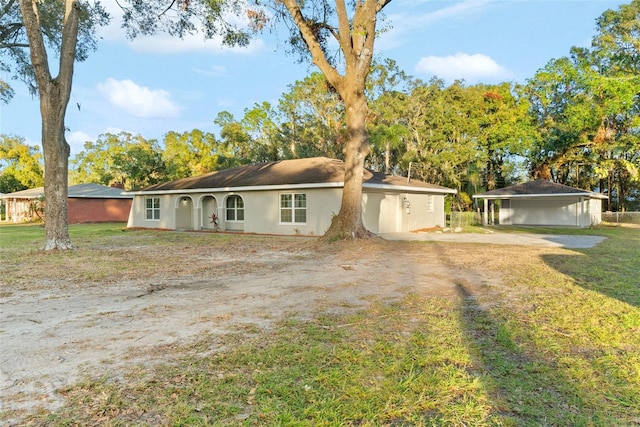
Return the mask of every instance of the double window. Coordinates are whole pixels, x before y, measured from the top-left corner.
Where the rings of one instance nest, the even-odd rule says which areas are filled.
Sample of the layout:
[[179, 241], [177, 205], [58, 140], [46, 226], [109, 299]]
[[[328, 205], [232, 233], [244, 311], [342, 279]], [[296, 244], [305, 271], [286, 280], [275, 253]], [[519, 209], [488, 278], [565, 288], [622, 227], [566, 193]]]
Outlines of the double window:
[[233, 221], [237, 222], [244, 221], [244, 201], [240, 196], [236, 195], [230, 195], [226, 200], [226, 221]]
[[280, 222], [283, 223], [302, 224], [306, 223], [306, 194], [287, 193], [280, 195]]
[[150, 220], [155, 221], [160, 220], [160, 197], [151, 197], [145, 199], [146, 220]]

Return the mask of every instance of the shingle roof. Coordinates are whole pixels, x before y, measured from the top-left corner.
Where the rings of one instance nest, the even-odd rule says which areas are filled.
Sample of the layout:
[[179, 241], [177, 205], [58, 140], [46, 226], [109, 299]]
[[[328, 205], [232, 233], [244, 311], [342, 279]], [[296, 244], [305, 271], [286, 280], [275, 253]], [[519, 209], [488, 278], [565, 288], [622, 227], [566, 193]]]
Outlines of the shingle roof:
[[[217, 171], [194, 177], [190, 177], [151, 186], [141, 190], [142, 192], [205, 189], [222, 189], [248, 187], [297, 185], [311, 184], [344, 183], [345, 165], [344, 161], [320, 157], [315, 158], [286, 160], [240, 166], [224, 170]], [[417, 189], [430, 189], [436, 192], [443, 192], [447, 193], [455, 191], [448, 188], [413, 180], [407, 183], [407, 178], [387, 175], [365, 169], [363, 186], [394, 186], [411, 187]]]
[[[129, 199], [133, 196], [124, 194], [122, 189], [104, 186], [97, 184], [90, 183], [84, 184], [73, 185], [68, 187], [68, 198], [125, 198]], [[0, 197], [6, 199], [11, 198], [37, 198], [44, 195], [44, 187], [39, 187], [37, 188], [29, 189], [3, 195]]]
[[474, 195], [473, 198], [498, 198], [502, 196], [543, 196], [573, 195], [596, 196], [598, 195], [588, 190], [579, 189], [541, 179], [536, 180], [490, 191], [480, 194]]

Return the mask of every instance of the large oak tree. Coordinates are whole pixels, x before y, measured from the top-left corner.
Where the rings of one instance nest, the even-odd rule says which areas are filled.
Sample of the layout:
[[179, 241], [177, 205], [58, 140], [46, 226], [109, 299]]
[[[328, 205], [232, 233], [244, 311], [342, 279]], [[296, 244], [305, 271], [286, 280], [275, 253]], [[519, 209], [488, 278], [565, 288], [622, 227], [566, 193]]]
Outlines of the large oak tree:
[[[371, 68], [379, 14], [392, 0], [360, 0], [349, 2], [342, 0], [329, 1], [325, 0], [312, 1], [282, 0], [262, 3], [272, 7], [277, 17], [293, 24], [291, 40], [293, 46], [303, 49], [307, 49], [312, 61], [325, 76], [331, 86], [345, 103], [347, 136], [344, 148], [345, 174], [341, 208], [324, 236], [328, 238], [346, 238], [363, 237], [368, 234], [362, 222], [362, 189], [365, 158], [371, 152], [366, 122], [368, 114], [367, 98], [365, 93], [367, 78]], [[339, 60], [332, 60], [331, 48], [335, 44], [340, 55]]]
[[[68, 164], [70, 149], [65, 137], [65, 117], [72, 87], [74, 64], [78, 56], [78, 44], [81, 20], [85, 25], [85, 31], [107, 22], [106, 16], [97, 2], [93, 8], [76, 0], [54, 1], [20, 0], [20, 9], [29, 51], [30, 63], [39, 97], [42, 122], [42, 142], [45, 170], [45, 196], [46, 206], [45, 239], [44, 250], [73, 248], [68, 231], [67, 199], [68, 191]], [[49, 43], [57, 52], [59, 57], [58, 76], [52, 75], [45, 41]], [[89, 31], [89, 42], [94, 39]], [[53, 30], [53, 38], [47, 31]]]
[[[367, 77], [371, 68], [379, 14], [392, 0], [254, 0], [246, 11], [248, 18], [254, 29], [261, 30], [270, 23], [283, 24], [290, 29], [289, 43], [293, 50], [309, 57], [324, 75], [330, 86], [340, 97], [345, 104], [347, 136], [343, 149], [345, 162], [345, 174], [341, 208], [326, 233], [327, 238], [350, 238], [368, 236], [362, 220], [362, 188], [365, 160], [370, 150], [366, 122], [368, 114], [368, 104], [365, 92]], [[147, 34], [162, 29], [179, 36], [196, 31], [199, 24], [205, 36], [210, 37], [221, 33], [225, 42], [232, 44], [248, 43], [246, 33], [233, 26], [225, 25], [225, 11], [238, 12], [238, 7], [242, 8], [243, 3], [236, 0], [229, 1], [213, 0], [187, 1], [151, 0], [147, 2], [130, 2], [130, 7], [126, 9], [125, 24], [134, 36], [139, 30]]]

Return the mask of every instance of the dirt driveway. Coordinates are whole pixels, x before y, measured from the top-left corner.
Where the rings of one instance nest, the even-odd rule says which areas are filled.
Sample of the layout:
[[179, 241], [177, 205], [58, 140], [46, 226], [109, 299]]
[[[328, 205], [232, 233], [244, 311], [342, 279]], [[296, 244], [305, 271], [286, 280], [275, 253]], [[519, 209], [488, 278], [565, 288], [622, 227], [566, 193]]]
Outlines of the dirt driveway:
[[[195, 339], [251, 328], [267, 333], [277, 320], [290, 315], [305, 318], [323, 313], [341, 313], [365, 307], [375, 301], [394, 301], [411, 292], [440, 296], [455, 295], [456, 282], [477, 293], [497, 292], [505, 287], [501, 274], [486, 261], [474, 263], [469, 255], [477, 251], [477, 245], [436, 243], [424, 245], [385, 241], [352, 242], [329, 245], [313, 240], [290, 238], [240, 238], [210, 250], [204, 236], [185, 236], [178, 244], [154, 246], [141, 242], [92, 247], [66, 254], [50, 255], [39, 253], [6, 266], [13, 283], [1, 283], [0, 324], [0, 392], [3, 411], [16, 411], [12, 422], [18, 422], [20, 413], [38, 408], [50, 410], [61, 404], [60, 389], [84, 376], [118, 375], [127, 366], [171, 361], [172, 357]], [[497, 258], [514, 250], [505, 247], [499, 250]], [[554, 251], [558, 248], [532, 249]], [[209, 351], [220, 350], [213, 344]]]

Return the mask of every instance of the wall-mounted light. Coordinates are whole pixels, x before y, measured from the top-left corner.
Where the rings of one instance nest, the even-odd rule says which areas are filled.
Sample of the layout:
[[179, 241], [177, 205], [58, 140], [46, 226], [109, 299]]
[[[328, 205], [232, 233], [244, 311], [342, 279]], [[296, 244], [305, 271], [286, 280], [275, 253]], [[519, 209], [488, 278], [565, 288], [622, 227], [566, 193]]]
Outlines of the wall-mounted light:
[[410, 202], [407, 195], [403, 195], [402, 200], [404, 208], [405, 207], [407, 215], [408, 214], [410, 214]]

